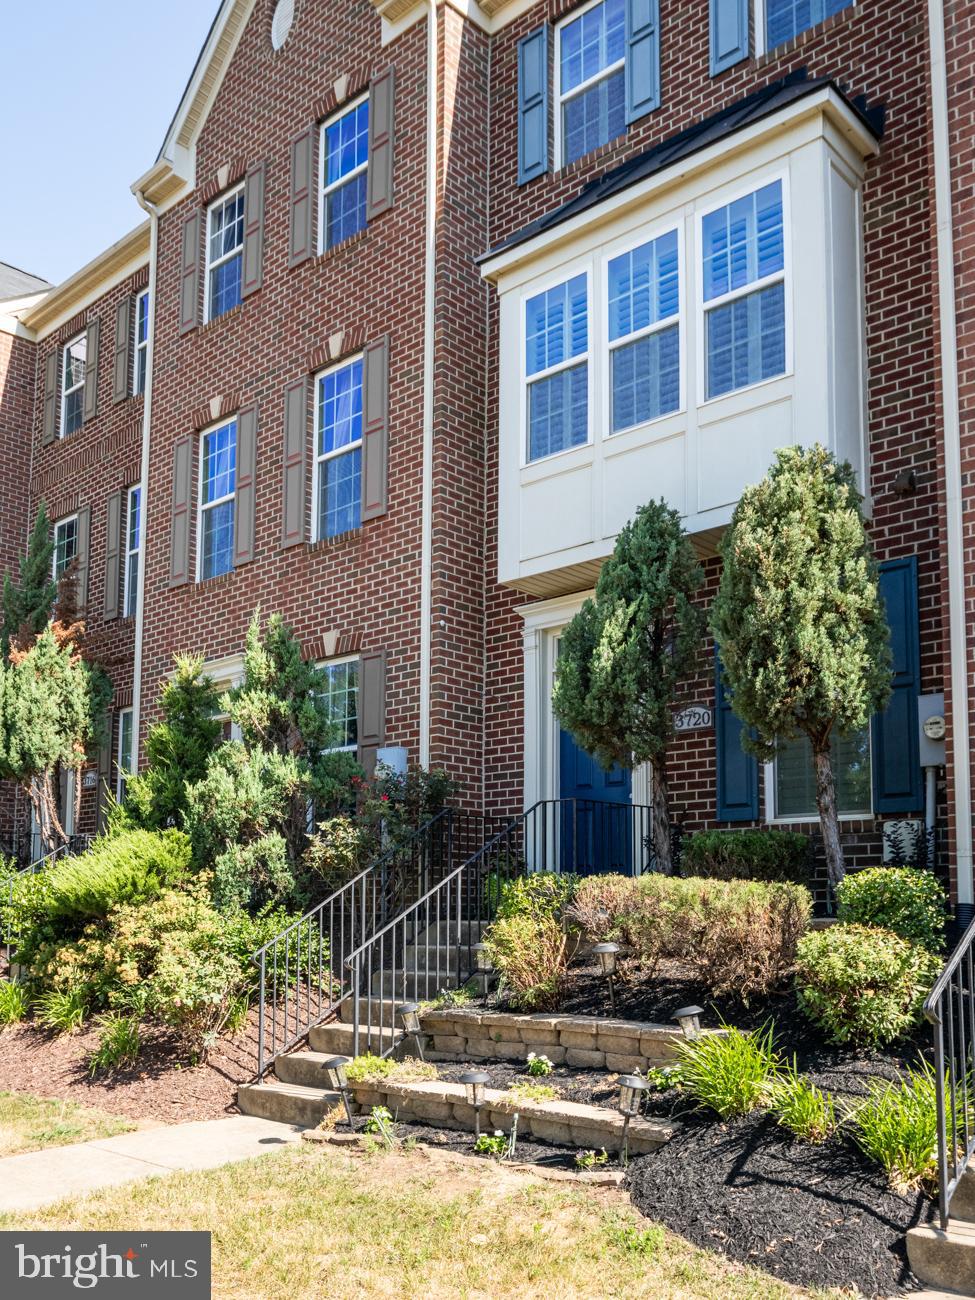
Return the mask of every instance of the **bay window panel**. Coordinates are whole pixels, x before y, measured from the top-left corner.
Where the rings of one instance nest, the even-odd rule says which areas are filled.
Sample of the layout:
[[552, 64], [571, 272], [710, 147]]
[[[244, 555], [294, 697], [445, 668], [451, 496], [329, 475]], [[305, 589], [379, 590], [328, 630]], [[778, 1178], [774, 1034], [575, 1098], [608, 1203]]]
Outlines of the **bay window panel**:
[[584, 273], [531, 299], [527, 303], [527, 328], [526, 339], [527, 371], [530, 376], [586, 352], [588, 343], [587, 281]]
[[609, 264], [609, 321], [610, 339], [614, 340], [676, 315], [679, 309], [679, 273], [677, 232], [673, 231], [611, 260]]
[[614, 433], [659, 417], [678, 409], [680, 404], [680, 356], [678, 327], [674, 326], [617, 348], [611, 353], [612, 429]]
[[784, 242], [782, 184], [777, 181], [703, 217], [703, 230], [705, 300], [711, 300], [784, 269]]
[[568, 368], [531, 384], [529, 390], [529, 459], [534, 460], [586, 443], [588, 439], [588, 367], [584, 364]]

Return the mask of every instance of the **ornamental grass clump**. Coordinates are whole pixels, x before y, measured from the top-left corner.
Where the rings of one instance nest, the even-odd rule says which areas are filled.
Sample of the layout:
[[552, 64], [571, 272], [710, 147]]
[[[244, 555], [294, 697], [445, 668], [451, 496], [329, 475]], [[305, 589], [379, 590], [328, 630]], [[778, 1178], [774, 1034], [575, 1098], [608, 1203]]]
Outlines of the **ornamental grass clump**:
[[545, 1011], [558, 1009], [562, 1002], [568, 967], [566, 939], [562, 927], [554, 917], [520, 914], [498, 920], [489, 928], [484, 937], [494, 968], [500, 976], [500, 991], [513, 1008], [525, 1011]]
[[861, 871], [844, 879], [836, 890], [839, 922], [886, 929], [909, 941], [918, 943], [933, 952], [939, 952], [944, 948], [946, 916], [946, 895], [941, 883], [930, 871], [909, 867], [879, 867]]
[[772, 1024], [768, 1024], [760, 1030], [747, 1032], [732, 1028], [679, 1043], [677, 1049], [684, 1090], [701, 1105], [715, 1111], [723, 1121], [747, 1115], [765, 1103], [773, 1081], [780, 1068], [780, 1060], [774, 1049]]
[[768, 1096], [770, 1108], [778, 1124], [800, 1140], [813, 1144], [823, 1144], [837, 1129], [837, 1120], [834, 1100], [830, 1094], [819, 1089], [811, 1080], [800, 1074], [794, 1057], [791, 1064], [780, 1071], [770, 1084]]
[[[907, 1078], [897, 1083], [872, 1082], [867, 1100], [850, 1112], [849, 1123], [853, 1139], [865, 1154], [884, 1168], [894, 1190], [905, 1191], [919, 1187], [933, 1187], [937, 1180], [937, 1138], [936, 1073], [926, 1061], [919, 1068], [908, 1072]], [[964, 1132], [965, 1102], [959, 1089], [956, 1094], [956, 1132]], [[967, 1120], [969, 1132], [973, 1124], [972, 1108], [969, 1104]], [[950, 1092], [946, 1089], [946, 1101], [950, 1106]], [[949, 1113], [947, 1130], [951, 1132], [951, 1117]]]
[[0, 1027], [10, 1026], [18, 1023], [23, 1020], [26, 1015], [28, 1006], [28, 998], [27, 991], [24, 985], [7, 980], [0, 980]]

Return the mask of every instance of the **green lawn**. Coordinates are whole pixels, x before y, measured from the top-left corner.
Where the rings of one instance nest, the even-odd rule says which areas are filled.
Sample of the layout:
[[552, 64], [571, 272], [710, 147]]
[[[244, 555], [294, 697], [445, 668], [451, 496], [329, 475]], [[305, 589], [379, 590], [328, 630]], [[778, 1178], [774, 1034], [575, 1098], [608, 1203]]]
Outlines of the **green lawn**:
[[40, 1098], [26, 1094], [0, 1092], [0, 1157], [112, 1136], [133, 1130], [136, 1126], [128, 1120], [68, 1101]]
[[610, 1297], [664, 1300], [792, 1300], [804, 1293], [700, 1250], [640, 1218], [621, 1195], [540, 1182], [493, 1164], [447, 1163], [415, 1151], [367, 1154], [301, 1146], [245, 1163], [129, 1185], [25, 1215], [0, 1217], [0, 1229], [210, 1229], [213, 1233], [213, 1296], [237, 1300], [308, 1300], [329, 1297], [460, 1297], [485, 1300], [546, 1296], [547, 1300]]

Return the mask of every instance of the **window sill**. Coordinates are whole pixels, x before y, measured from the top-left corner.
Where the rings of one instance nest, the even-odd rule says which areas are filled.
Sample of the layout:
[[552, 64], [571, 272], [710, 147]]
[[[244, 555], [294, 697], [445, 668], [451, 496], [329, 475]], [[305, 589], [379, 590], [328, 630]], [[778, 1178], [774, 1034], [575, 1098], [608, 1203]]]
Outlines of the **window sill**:
[[325, 552], [337, 549], [342, 549], [361, 538], [362, 532], [361, 524], [359, 527], [328, 537], [305, 543], [305, 551], [310, 554]]
[[219, 327], [229, 321], [239, 316], [243, 312], [244, 303], [242, 302], [220, 315], [200, 324], [195, 331], [191, 332], [198, 335], [209, 332]]
[[316, 266], [326, 263], [347, 251], [354, 248], [367, 239], [369, 232], [369, 222], [363, 228], [339, 243], [321, 251], [314, 257], [313, 261]]
[[234, 577], [236, 570], [232, 568], [231, 570], [216, 576], [208, 578], [200, 578], [193, 585], [195, 589], [207, 588], [211, 589], [219, 585], [227, 583]]
[[603, 158], [614, 153], [626, 142], [629, 132], [629, 126], [622, 133], [611, 140], [582, 155], [570, 163], [564, 163], [550, 173], [550, 178], [559, 181], [572, 178], [575, 174], [586, 170]]

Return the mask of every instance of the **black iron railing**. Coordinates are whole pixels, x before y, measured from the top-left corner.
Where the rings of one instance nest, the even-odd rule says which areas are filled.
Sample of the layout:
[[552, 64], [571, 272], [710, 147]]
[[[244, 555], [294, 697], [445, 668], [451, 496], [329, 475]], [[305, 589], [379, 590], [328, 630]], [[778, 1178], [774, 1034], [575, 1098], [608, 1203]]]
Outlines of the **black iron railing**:
[[947, 1230], [952, 1197], [975, 1152], [975, 1129], [972, 1112], [973, 1070], [975, 1063], [975, 922], [966, 930], [924, 1004], [924, 1014], [933, 1027], [935, 1081], [938, 1131], [937, 1146], [939, 1209], [942, 1230]]

